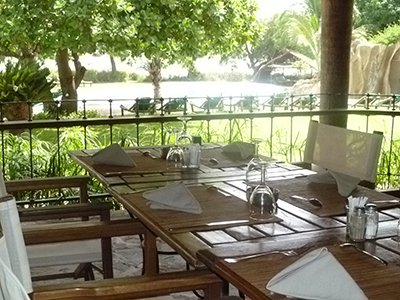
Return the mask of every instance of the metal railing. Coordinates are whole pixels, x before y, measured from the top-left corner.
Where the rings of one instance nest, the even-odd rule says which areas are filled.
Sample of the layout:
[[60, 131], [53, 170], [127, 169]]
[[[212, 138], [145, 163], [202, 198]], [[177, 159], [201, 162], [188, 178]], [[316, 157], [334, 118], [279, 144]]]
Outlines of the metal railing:
[[[201, 135], [203, 142], [230, 142], [236, 140], [250, 140], [255, 137], [262, 137], [265, 141], [260, 150], [264, 154], [287, 161], [301, 161], [309, 121], [323, 115], [348, 115], [348, 128], [367, 132], [382, 131], [385, 137], [378, 174], [378, 183], [381, 188], [394, 188], [398, 186], [400, 162], [397, 157], [398, 124], [400, 113], [400, 95], [349, 95], [349, 104], [347, 109], [319, 110], [319, 95], [295, 95], [280, 94], [263, 96], [245, 96], [160, 99], [144, 98], [130, 99], [84, 100], [78, 101], [79, 113], [74, 118], [62, 116], [62, 104], [57, 101], [42, 103], [28, 102], [28, 113], [27, 120], [13, 121], [6, 119], [4, 106], [14, 103], [0, 103], [1, 164], [5, 178], [15, 179], [17, 173], [32, 177], [37, 176], [66, 175], [60, 166], [68, 160], [65, 150], [94, 147], [90, 140], [94, 132], [102, 132], [99, 146], [118, 142], [127, 145], [126, 141], [130, 140], [130, 145], [144, 146], [153, 144], [163, 145], [171, 142], [171, 127], [182, 126], [179, 120], [181, 116], [190, 116], [188, 125], [192, 135]], [[40, 151], [43, 144], [36, 141], [44, 139], [52, 145], [51, 171], [38, 172]], [[17, 156], [14, 143], [10, 141], [11, 133], [15, 133], [27, 143]], [[51, 119], [37, 119], [38, 113], [43, 105], [54, 114]], [[80, 143], [68, 144], [68, 134], [73, 131], [81, 134]], [[16, 161], [24, 171], [18, 173]], [[44, 168], [50, 168], [48, 163]]]

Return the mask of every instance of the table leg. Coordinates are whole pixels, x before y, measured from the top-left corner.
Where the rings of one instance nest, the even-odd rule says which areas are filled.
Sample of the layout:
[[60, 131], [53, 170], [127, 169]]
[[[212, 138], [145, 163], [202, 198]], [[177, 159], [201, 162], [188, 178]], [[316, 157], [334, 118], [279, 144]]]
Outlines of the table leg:
[[158, 272], [158, 258], [157, 254], [156, 237], [150, 230], [146, 229], [144, 237], [144, 252], [143, 263], [144, 275], [156, 275]]

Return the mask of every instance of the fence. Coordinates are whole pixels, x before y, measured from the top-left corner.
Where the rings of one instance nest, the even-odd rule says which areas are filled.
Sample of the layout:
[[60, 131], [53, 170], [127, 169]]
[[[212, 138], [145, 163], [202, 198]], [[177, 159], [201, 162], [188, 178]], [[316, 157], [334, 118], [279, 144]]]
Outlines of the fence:
[[[349, 95], [349, 105], [347, 109], [319, 110], [319, 95], [281, 95], [261, 96], [160, 99], [144, 98], [119, 100], [119, 99], [102, 100], [79, 100], [79, 113], [72, 117], [65, 117], [61, 114], [62, 106], [58, 101], [43, 103], [28, 102], [28, 110], [27, 120], [6, 120], [5, 107], [14, 103], [0, 104], [1, 161], [3, 173], [7, 179], [17, 179], [23, 177], [38, 177], [74, 175], [83, 172], [69, 160], [67, 153], [70, 150], [94, 148], [117, 142], [124, 146], [164, 145], [173, 142], [173, 130], [182, 126], [181, 117], [186, 115], [188, 130], [191, 134], [201, 136], [204, 142], [223, 142], [228, 143], [235, 140], [249, 141], [255, 137], [264, 139], [260, 149], [261, 153], [290, 162], [301, 161], [309, 121], [323, 115], [348, 115], [348, 128], [366, 132], [379, 131], [384, 132], [384, 141], [378, 173], [377, 183], [379, 187], [385, 189], [399, 187], [400, 164], [398, 157], [398, 134], [396, 130], [400, 114], [399, 105], [400, 95]], [[52, 112], [52, 118], [38, 118], [43, 107]], [[102, 106], [102, 114], [98, 113]]]

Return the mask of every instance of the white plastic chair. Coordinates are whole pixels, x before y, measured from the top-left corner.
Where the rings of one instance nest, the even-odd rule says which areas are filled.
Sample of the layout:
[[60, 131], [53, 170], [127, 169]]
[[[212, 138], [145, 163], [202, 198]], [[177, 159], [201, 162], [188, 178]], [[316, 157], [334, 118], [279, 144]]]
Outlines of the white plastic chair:
[[[314, 164], [325, 170], [334, 177], [338, 186], [339, 193], [344, 196], [348, 196], [350, 193], [360, 181], [365, 181], [374, 184], [376, 180], [377, 169], [383, 137], [382, 132], [367, 133], [319, 123], [315, 121], [310, 121], [304, 156], [304, 162]], [[317, 180], [322, 180], [320, 175]]]

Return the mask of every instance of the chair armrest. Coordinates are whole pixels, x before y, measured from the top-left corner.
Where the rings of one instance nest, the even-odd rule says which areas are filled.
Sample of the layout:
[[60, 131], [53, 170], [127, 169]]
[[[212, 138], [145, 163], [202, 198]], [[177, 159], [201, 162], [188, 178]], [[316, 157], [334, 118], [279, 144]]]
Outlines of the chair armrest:
[[19, 214], [21, 222], [34, 221], [57, 219], [65, 219], [83, 217], [99, 216], [102, 221], [110, 220], [110, 211], [112, 207], [112, 204], [107, 202], [101, 202], [97, 203], [87, 203], [75, 204], [60, 206], [51, 206], [28, 208], [19, 208]]
[[35, 288], [31, 298], [34, 300], [42, 300], [93, 299], [134, 299], [158, 296], [179, 292], [204, 289], [205, 293], [205, 299], [220, 299], [222, 288], [222, 281], [218, 276], [206, 270], [199, 271], [190, 271], [167, 273], [151, 276], [143, 276], [100, 280], [102, 281], [89, 281], [77, 283], [50, 285]]
[[26, 246], [27, 245], [61, 242], [85, 240], [103, 238], [109, 238], [119, 236], [136, 235], [145, 233], [145, 228], [141, 222], [136, 219], [128, 219], [124, 220], [106, 221], [108, 222], [100, 221], [71, 222], [65, 223], [43, 224], [34, 225], [27, 228], [23, 227], [23, 234]]
[[69, 176], [65, 177], [59, 177], [37, 178], [32, 178], [17, 180], [11, 180], [5, 182], [6, 188], [9, 193], [15, 192], [26, 191], [32, 191], [36, 190], [57, 188], [70, 187], [79, 187], [83, 185], [87, 185], [91, 179], [89, 176]]
[[60, 177], [38, 178], [34, 178], [18, 180], [14, 180], [6, 181], [5, 183], [7, 191], [12, 194], [13, 193], [28, 191], [33, 191], [49, 189], [53, 189], [68, 188], [77, 187], [80, 191], [80, 195], [81, 203], [84, 203], [88, 202], [88, 184], [91, 179], [89, 176], [69, 176], [67, 177]]

